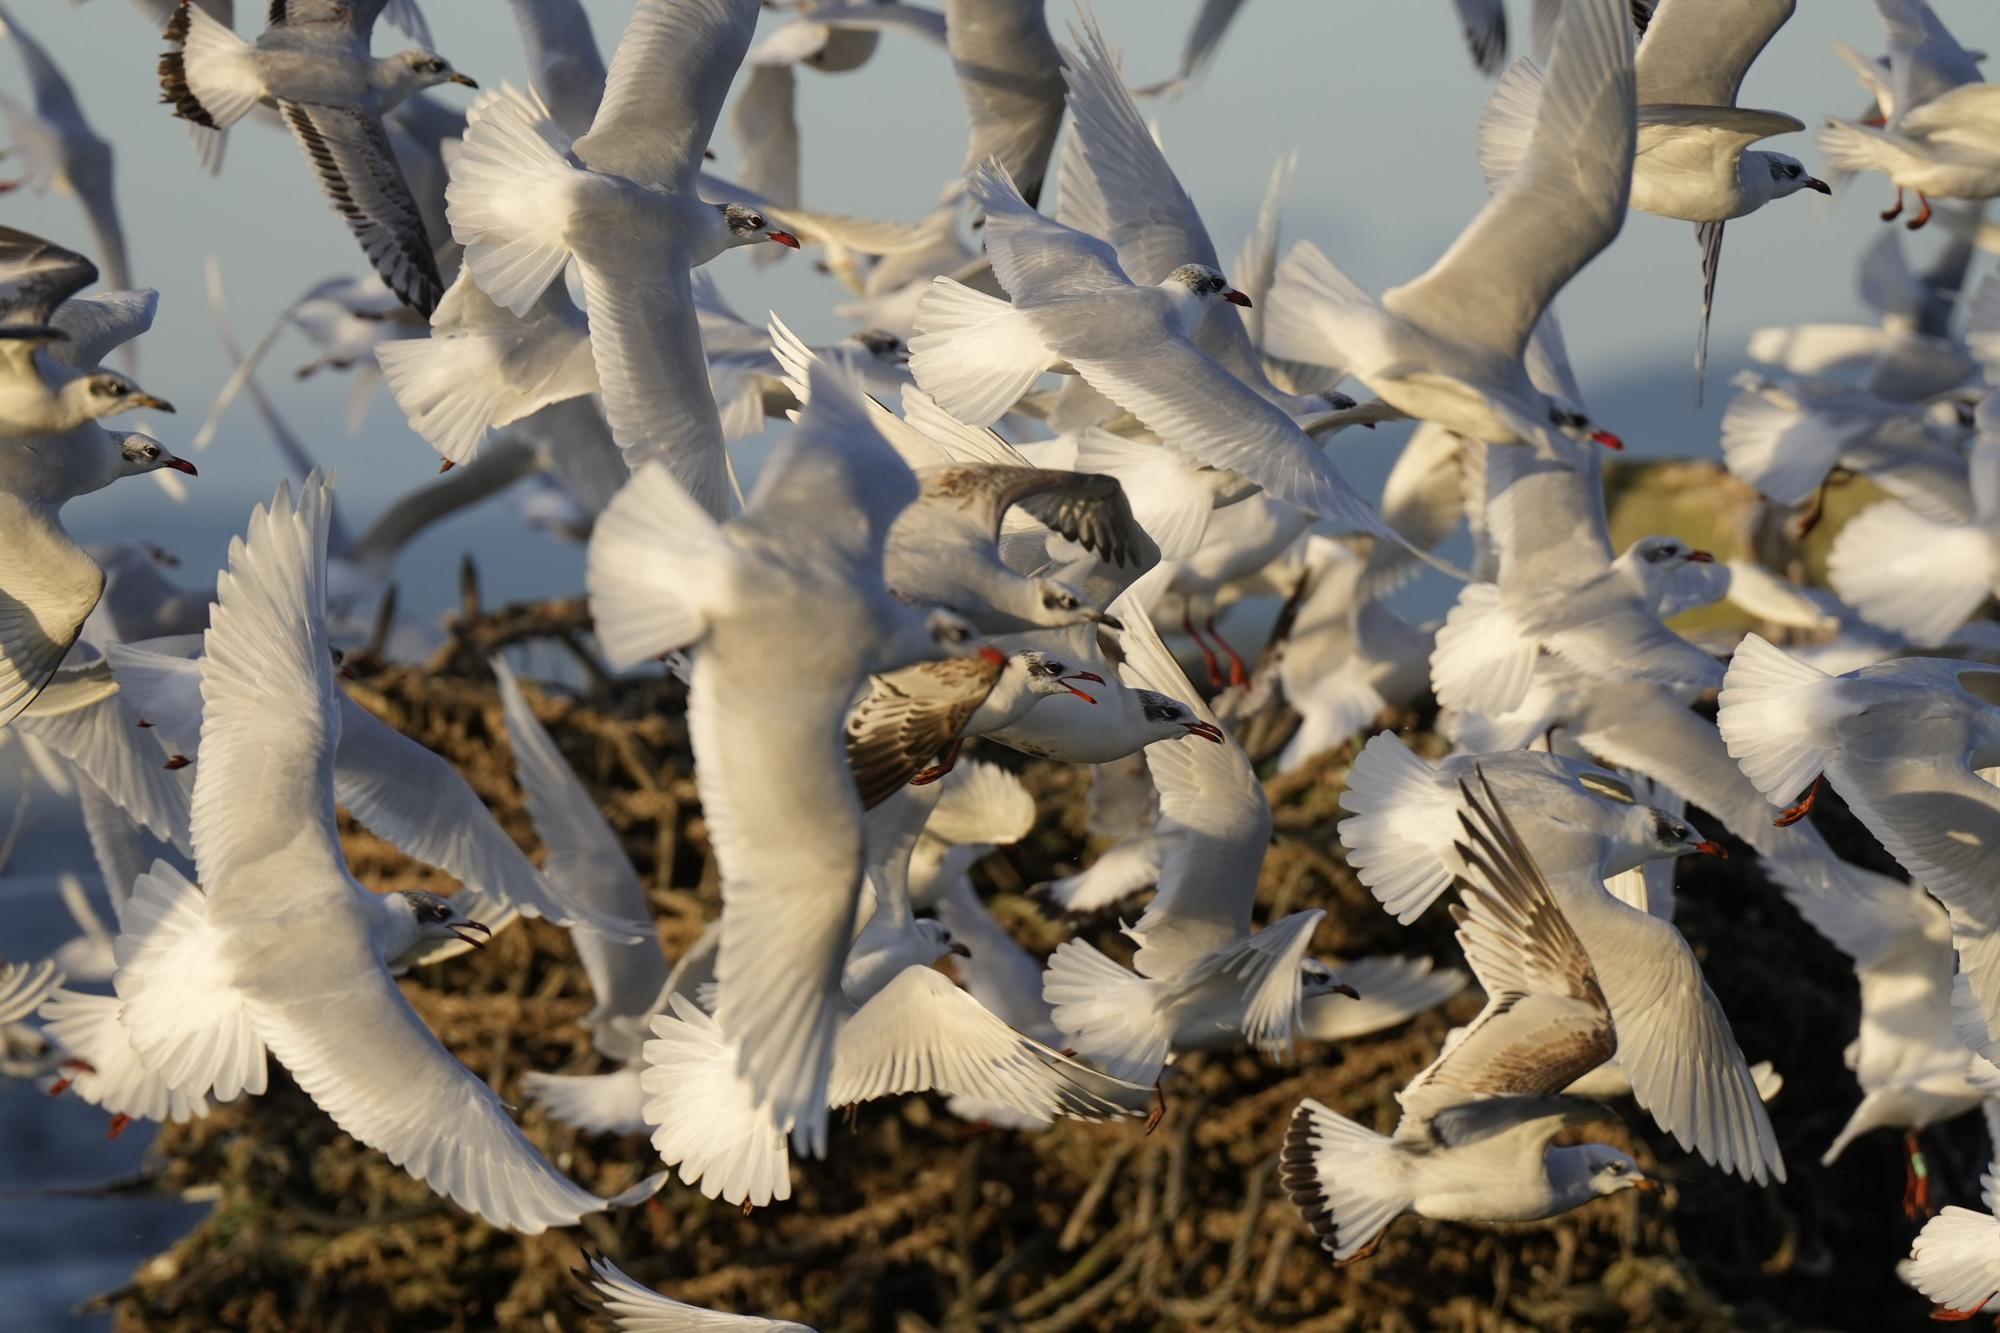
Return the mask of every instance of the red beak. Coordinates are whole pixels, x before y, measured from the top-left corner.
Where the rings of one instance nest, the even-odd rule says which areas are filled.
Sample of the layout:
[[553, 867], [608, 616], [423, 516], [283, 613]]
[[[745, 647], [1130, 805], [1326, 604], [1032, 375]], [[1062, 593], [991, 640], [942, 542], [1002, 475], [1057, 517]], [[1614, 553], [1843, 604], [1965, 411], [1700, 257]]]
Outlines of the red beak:
[[1198, 721], [1184, 724], [1187, 734], [1191, 736], [1197, 736], [1215, 743], [1222, 743], [1225, 738], [1221, 729], [1214, 724], [1204, 721]]
[[801, 244], [797, 237], [788, 232], [777, 230], [772, 230], [766, 232], [767, 238], [771, 241], [792, 249], [801, 249]]
[[438, 469], [438, 474], [441, 475], [454, 469], [457, 465], [455, 460], [447, 458], [442, 460]]
[[1593, 441], [1607, 448], [1615, 450], [1623, 450], [1625, 446], [1621, 438], [1611, 432], [1599, 429], [1591, 432], [1590, 437]]
[[1094, 696], [1068, 683], [1070, 678], [1065, 678], [1060, 682], [1067, 688], [1068, 692], [1090, 704], [1094, 705], [1098, 702]]
[[977, 651], [977, 656], [990, 665], [1003, 669], [1008, 661], [1005, 654], [990, 645], [983, 645]]
[[1084, 671], [1071, 674], [1062, 678], [1064, 681], [1081, 680], [1103, 685], [1107, 683], [1101, 676], [1093, 672]]
[[194, 464], [182, 458], [175, 458], [166, 464], [168, 468], [178, 471], [190, 476], [199, 476], [198, 472]]
[[1240, 290], [1230, 289], [1223, 294], [1226, 301], [1234, 305], [1245, 308], [1252, 308], [1252, 300]]
[[1687, 560], [1694, 563], [1715, 563], [1715, 557], [1712, 553], [1705, 550], [1696, 549], [1689, 552]]
[[1714, 841], [1704, 841], [1696, 845], [1696, 852], [1712, 855], [1727, 859], [1727, 852], [1724, 846]]

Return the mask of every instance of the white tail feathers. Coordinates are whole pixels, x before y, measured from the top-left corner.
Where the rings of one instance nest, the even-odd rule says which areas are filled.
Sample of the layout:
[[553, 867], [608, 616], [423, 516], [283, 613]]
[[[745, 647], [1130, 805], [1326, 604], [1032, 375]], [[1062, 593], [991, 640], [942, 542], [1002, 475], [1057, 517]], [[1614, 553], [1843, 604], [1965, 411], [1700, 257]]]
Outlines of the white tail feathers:
[[731, 559], [730, 549], [715, 521], [675, 480], [664, 463], [650, 463], [639, 469], [599, 516], [590, 538], [586, 581], [596, 633], [610, 665], [619, 671], [665, 652], [687, 647], [702, 635], [706, 623], [698, 605], [688, 599], [695, 589], [711, 586], [724, 572], [717, 563]]
[[567, 210], [553, 204], [576, 171], [540, 128], [527, 107], [517, 98], [500, 96], [482, 107], [479, 116], [470, 119], [446, 192], [447, 214], [455, 240], [466, 247], [465, 260], [480, 288], [496, 302], [523, 317], [561, 272], [570, 255], [560, 227]]
[[669, 1167], [678, 1165], [680, 1179], [709, 1197], [759, 1207], [790, 1198], [789, 1163], [785, 1134], [758, 1105], [750, 1082], [737, 1072], [739, 1048], [725, 1036], [715, 1020], [682, 995], [668, 1000], [672, 1012], [653, 1018], [654, 1038], [643, 1047], [644, 1067], [639, 1079], [645, 1096], [644, 1119], [656, 1128], [651, 1141]]
[[471, 461], [500, 410], [501, 398], [509, 391], [505, 379], [494, 373], [496, 357], [477, 335], [433, 336], [424, 338], [402, 339], [377, 344], [376, 357], [393, 397], [416, 431], [444, 457], [460, 465]]
[[[1913, 1243], [1911, 1257], [1901, 1272], [1912, 1286], [1940, 1307], [1968, 1315], [1987, 1307], [1995, 1294], [1995, 1254], [2000, 1252], [2000, 1218], [1961, 1207], [1949, 1206], [1926, 1223]], [[1996, 1185], [1991, 1172], [1982, 1179], [1982, 1189], [1990, 1199]]]
[[1391, 732], [1384, 731], [1371, 738], [1354, 762], [1341, 803], [1350, 816], [1339, 824], [1338, 832], [1351, 867], [1386, 910], [1406, 925], [1417, 918], [1452, 883], [1452, 874], [1426, 830], [1453, 828], [1449, 813], [1455, 798], [1440, 784], [1435, 770]]
[[936, 277], [918, 305], [915, 323], [919, 333], [910, 340], [910, 369], [923, 389], [961, 421], [977, 427], [991, 424], [1011, 409], [1050, 365], [1050, 354], [1025, 316], [1006, 301], [972, 290], [948, 277]]
[[1158, 984], [1119, 965], [1087, 943], [1073, 938], [1054, 951], [1044, 978], [1043, 999], [1050, 1005], [1055, 1025], [1081, 1055], [1112, 1076], [1143, 1084], [1157, 1079], [1169, 1055], [1170, 1032], [1153, 993]]
[[609, 1073], [591, 1076], [564, 1076], [530, 1072], [523, 1075], [521, 1088], [530, 1102], [543, 1108], [554, 1118], [577, 1129], [600, 1133], [621, 1134], [641, 1133], [647, 1126], [642, 1112], [645, 1099], [637, 1068], [622, 1068]]
[[1527, 636], [1503, 606], [1498, 585], [1474, 582], [1465, 585], [1437, 635], [1431, 661], [1435, 689], [1440, 703], [1449, 708], [1492, 715], [1507, 713], [1520, 705], [1531, 684], [1538, 653], [1538, 644]]
[[1928, 518], [1896, 500], [1871, 505], [1842, 528], [1828, 559], [1829, 578], [1838, 594], [1868, 620], [1925, 646], [1943, 643], [1972, 616], [1993, 589], [1997, 547], [1990, 532], [1982, 527], [1945, 524]]
[[1753, 633], [1743, 638], [1725, 675], [1719, 698], [1718, 726], [1727, 748], [1754, 786], [1775, 804], [1786, 804], [1795, 798], [1823, 771], [1827, 756], [1816, 742], [1809, 715], [1812, 690], [1830, 678], [1815, 667], [1797, 660]]
[[70, 1089], [79, 1099], [113, 1114], [138, 1119], [181, 1122], [207, 1116], [210, 1102], [202, 1090], [178, 1090], [148, 1068], [133, 1046], [120, 1018], [125, 1003], [115, 995], [98, 995], [59, 989], [41, 1010], [45, 1035], [78, 1065], [64, 1065], [60, 1071]]
[[1774, 502], [1789, 505], [1802, 502], [1814, 493], [1838, 461], [1845, 437], [1826, 421], [1794, 404], [1773, 399], [1774, 390], [1753, 376], [1740, 376], [1737, 381], [1739, 390], [1723, 417], [1721, 441], [1727, 468]]
[[1396, 1171], [1392, 1141], [1363, 1127], [1309, 1098], [1295, 1109], [1280, 1158], [1280, 1181], [1323, 1248], [1337, 1260], [1347, 1260], [1372, 1242], [1411, 1205]]

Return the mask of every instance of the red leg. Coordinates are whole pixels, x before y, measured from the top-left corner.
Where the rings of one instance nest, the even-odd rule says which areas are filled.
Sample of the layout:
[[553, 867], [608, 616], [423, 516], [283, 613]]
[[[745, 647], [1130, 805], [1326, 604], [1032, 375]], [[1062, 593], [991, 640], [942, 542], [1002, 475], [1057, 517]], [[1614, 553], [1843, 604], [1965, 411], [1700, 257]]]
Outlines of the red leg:
[[114, 1116], [110, 1124], [107, 1137], [111, 1139], [117, 1139], [132, 1122], [132, 1117], [126, 1114], [121, 1113]]
[[1344, 1260], [1335, 1260], [1336, 1266], [1343, 1267], [1350, 1264], [1358, 1263], [1371, 1257], [1379, 1250], [1386, 1235], [1386, 1226], [1367, 1245]]
[[1156, 1100], [1156, 1105], [1146, 1120], [1144, 1132], [1149, 1135], [1155, 1131], [1163, 1119], [1167, 1109], [1167, 1105], [1162, 1085], [1156, 1080], [1155, 1088]]
[[1241, 686], [1247, 684], [1248, 674], [1240, 655], [1223, 637], [1217, 629], [1214, 615], [1210, 614], [1206, 619], [1205, 626], [1208, 633], [1226, 655], [1230, 665], [1229, 684], [1233, 686]]
[[952, 771], [963, 744], [963, 737], [954, 740], [943, 754], [941, 763], [925, 768], [911, 778], [910, 785], [928, 785], [941, 779]]
[[1785, 808], [1774, 821], [1775, 826], [1788, 827], [1804, 819], [1812, 810], [1824, 780], [1823, 774], [1816, 777], [1804, 796], [1797, 802]]
[[1929, 200], [1923, 192], [1919, 191], [1918, 195], [1921, 207], [1918, 214], [1906, 222], [1906, 227], [1912, 231], [1920, 229], [1928, 223], [1932, 216], [1932, 210]]
[[1904, 206], [1903, 197], [1904, 192], [1902, 187], [1897, 187], [1896, 200], [1893, 206], [1880, 214], [1882, 221], [1893, 221], [1902, 214]]
[[1223, 683], [1217, 658], [1195, 627], [1191, 618], [1191, 609], [1184, 601], [1183, 626], [1184, 632], [1191, 638], [1204, 658], [1211, 687], [1220, 687]]
[[1928, 1165], [1921, 1148], [1919, 1133], [1912, 1131], [1905, 1134], [1904, 1144], [1906, 1152], [1906, 1183], [1904, 1199], [1904, 1212], [1911, 1221], [1929, 1217], [1934, 1213], [1929, 1200]]

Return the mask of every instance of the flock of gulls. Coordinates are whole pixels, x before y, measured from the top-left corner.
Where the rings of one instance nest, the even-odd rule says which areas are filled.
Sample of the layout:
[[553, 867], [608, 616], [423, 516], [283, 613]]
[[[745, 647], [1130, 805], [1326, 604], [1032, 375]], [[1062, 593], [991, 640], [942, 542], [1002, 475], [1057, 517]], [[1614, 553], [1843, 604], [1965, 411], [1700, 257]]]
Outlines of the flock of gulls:
[[[748, 1209], [782, 1204], [796, 1171], [828, 1172], [831, 1110], [931, 1090], [967, 1120], [1031, 1131], [1059, 1116], [1159, 1120], [1182, 1052], [1248, 1046], [1273, 1057], [1402, 1022], [1468, 984], [1424, 959], [1315, 959], [1316, 909], [1261, 922], [1254, 906], [1273, 816], [1236, 727], [1280, 698], [1302, 719], [1278, 769], [1357, 742], [1338, 835], [1350, 868], [1399, 922], [1445, 906], [1486, 1004], [1407, 1086], [1388, 1134], [1305, 1100], [1278, 1146], [1282, 1184], [1333, 1262], [1362, 1260], [1405, 1214], [1472, 1224], [1544, 1219], [1652, 1181], [1626, 1153], [1570, 1136], [1627, 1098], [1690, 1153], [1755, 1187], [1787, 1177], [1766, 1105], [1783, 1072], [1748, 1062], [1674, 919], [1673, 862], [1734, 843], [1854, 965], [1862, 994], [1854, 1112], [1823, 1160], [1877, 1128], [1908, 1136], [1911, 1213], [1930, 1211], [1918, 1134], [2000, 1097], [1999, 675], [2000, 405], [2000, 282], [1967, 280], [2000, 179], [2000, 92], [1923, 0], [1880, 0], [1884, 53], [1846, 50], [1868, 105], [1820, 129], [1824, 179], [1759, 143], [1805, 122], [1737, 103], [1743, 77], [1796, 0], [1536, 0], [1527, 48], [1511, 65], [1502, 0], [1456, 0], [1476, 65], [1498, 78], [1476, 132], [1489, 201], [1429, 270], [1373, 296], [1312, 241], [1278, 244], [1288, 162], [1228, 268], [1136, 99], [1190, 89], [1243, 0], [1206, 0], [1177, 74], [1135, 94], [1089, 8], [1057, 32], [1039, 0], [807, 0], [759, 28], [760, 0], [637, 0], [607, 64], [578, 0], [515, 0], [527, 80], [482, 89], [436, 53], [414, 0], [272, 0], [262, 33], [239, 32], [231, 0], [137, 0], [159, 34], [161, 99], [212, 169], [243, 121], [285, 128], [366, 260], [287, 312], [322, 353], [306, 368], [380, 379], [448, 471], [358, 538], [250, 375], [261, 345], [228, 388], [269, 417], [300, 477], [250, 514], [212, 585], [187, 586], [139, 540], [85, 550], [63, 530], [64, 505], [130, 475], [197, 469], [155, 438], [99, 424], [123, 412], [172, 410], [135, 378], [157, 294], [131, 288], [106, 143], [31, 32], [0, 9], [27, 91], [2, 98], [17, 186], [74, 193], [89, 225], [67, 244], [0, 229], [0, 733], [80, 803], [114, 910], [49, 958], [0, 968], [0, 1069], [129, 1121], [189, 1119], [265, 1087], [273, 1058], [342, 1129], [492, 1225], [533, 1234], [682, 1185]], [[441, 514], [527, 479], [524, 519], [586, 541], [595, 644], [611, 670], [682, 676], [703, 815], [721, 873], [721, 916], [683, 958], [663, 954], [640, 878], [506, 663], [493, 662], [519, 781], [547, 858], [533, 865], [452, 767], [345, 696], [338, 661], [408, 537]], [[1895, 188], [1884, 218], [1945, 233], [1933, 267], [1913, 270], [1893, 228], [1860, 261], [1880, 323], [1760, 329], [1722, 426], [1726, 466], [1765, 498], [1759, 560], [1720, 561], [1669, 535], [1611, 547], [1601, 460], [1621, 443], [1570, 373], [1553, 302], [1637, 210], [1694, 223], [1697, 392], [1727, 223], [1865, 173]], [[394, 979], [531, 915], [568, 929], [591, 983], [597, 1072], [531, 1073], [524, 1095], [584, 1130], [648, 1138], [661, 1168], [606, 1198], [566, 1178], [418, 1017]], [[861, 70], [883, 41], [939, 47], [962, 86], [971, 139], [934, 213], [909, 223], [816, 212], [800, 203], [801, 80]], [[988, 914], [967, 871], [1036, 820], [1018, 779], [961, 751], [971, 740], [1092, 769], [1099, 857], [1044, 891], [1052, 908], [1130, 913], [1128, 957], [1073, 939], [1038, 961]], [[853, 336], [820, 347], [732, 310], [705, 266], [740, 246], [764, 263], [805, 248], [852, 289]], [[1925, 1224], [1900, 1272], [1943, 1311], [1970, 1315], [2000, 1297], [2000, 1220], [1951, 1206]], [[347, 870], [335, 810], [464, 884], [457, 895], [371, 892]], [[798, 1327], [682, 1307], [592, 1255], [587, 1280], [619, 1328]], [[1882, 492], [1834, 541], [1828, 590], [1792, 578], [1830, 480], [1857, 474]], [[1889, 878], [1836, 856], [1808, 816], [1827, 783], [1910, 877]], [[1342, 477], [1339, 431], [1417, 421], [1379, 498]], [[1290, 595], [1284, 633], [1253, 665], [1216, 628], [1220, 609], [1271, 592]], [[1433, 763], [1375, 721], [1430, 692], [1454, 753]], [[1669, 618], [1726, 597], [1763, 629], [1724, 643], [1677, 634]], [[1428, 569], [1459, 585], [1442, 625], [1412, 624], [1387, 599]], [[770, 429], [776, 442], [746, 494], [730, 445]], [[732, 182], [709, 161], [719, 121], [742, 167]], [[1161, 626], [1193, 641], [1201, 685], [1163, 644]], [[1473, 538], [1464, 568], [1437, 553], [1462, 521]], [[373, 55], [378, 19], [418, 45]]]

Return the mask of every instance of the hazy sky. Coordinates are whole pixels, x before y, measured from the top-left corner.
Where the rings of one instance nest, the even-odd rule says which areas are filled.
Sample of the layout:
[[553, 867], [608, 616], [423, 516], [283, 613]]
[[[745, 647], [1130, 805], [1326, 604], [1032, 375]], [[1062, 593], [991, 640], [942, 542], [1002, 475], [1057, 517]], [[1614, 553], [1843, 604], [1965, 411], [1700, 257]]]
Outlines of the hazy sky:
[[[1363, 284], [1377, 290], [1416, 274], [1442, 252], [1484, 198], [1474, 155], [1475, 123], [1491, 84], [1470, 65], [1449, 0], [1256, 0], [1245, 7], [1206, 77], [1180, 100], [1158, 106], [1165, 148], [1227, 259], [1240, 244], [1276, 158], [1297, 148], [1300, 162], [1284, 224], [1287, 241], [1310, 236]], [[161, 289], [160, 319], [140, 345], [146, 386], [180, 405], [182, 414], [154, 422], [170, 448], [187, 441], [228, 372], [201, 290], [204, 257], [222, 258], [238, 334], [250, 341], [295, 297], [322, 278], [359, 271], [364, 261], [287, 136], [259, 124], [237, 129], [219, 179], [201, 173], [183, 128], [157, 100], [158, 36], [125, 0], [13, 0], [12, 6], [70, 75], [97, 130], [117, 144], [120, 197], [137, 281]], [[1615, 407], [1636, 379], [1689, 384], [1699, 280], [1692, 225], [1635, 214], [1613, 248], [1564, 293], [1560, 307], [1582, 383], [1602, 419], [1642, 452], [1714, 453], [1716, 418], [1749, 330], [1765, 323], [1858, 317], [1852, 258], [1879, 233], [1887, 183], [1869, 176], [1836, 200], [1800, 194], [1730, 226], [1714, 325], [1708, 412], [1696, 414], [1691, 394], [1649, 394], [1643, 420], [1620, 420]], [[872, 63], [849, 75], [800, 74], [807, 204], [906, 220], [927, 212], [963, 155], [964, 113], [940, 51], [889, 36]], [[129, 482], [70, 508], [80, 535], [153, 535], [209, 566], [251, 502], [267, 495], [284, 471], [255, 420], [241, 405], [213, 447], [200, 456], [199, 501], [179, 509], [146, 482]], [[346, 382], [335, 376], [298, 384], [288, 372], [311, 354], [301, 338], [282, 343], [262, 379], [324, 461], [337, 467], [350, 523], [363, 523], [395, 494], [432, 476], [436, 460], [382, 393], [357, 436], [345, 429]], [[1807, 0], [1752, 70], [1741, 100], [1817, 122], [1828, 113], [1855, 114], [1863, 99], [1830, 42], [1878, 51], [1882, 27], [1869, 0]], [[398, 579], [443, 590], [461, 546], [522, 562], [521, 594], [574, 586], [579, 557], [539, 537], [526, 547], [499, 525], [458, 523], [418, 545]], [[752, 318], [773, 307], [809, 337], [844, 332], [829, 312], [845, 291], [795, 258], [755, 275], [741, 252], [710, 265], [727, 295]], [[526, 80], [510, 8], [499, 0], [425, 0], [441, 53], [488, 86]], [[1136, 83], [1170, 73], [1196, 0], [1099, 0], [1096, 13]], [[0, 218], [84, 250], [88, 235], [72, 200], [0, 195]], [[1936, 0], [1939, 12], [1967, 45], [2000, 50], [2000, 11], [1987, 0]], [[630, 11], [629, 0], [587, 0], [607, 54]], [[1810, 132], [1771, 143], [1818, 167]], [[21, 90], [18, 62], [0, 52], [0, 87]], [[1517, 50], [1526, 36], [1527, 0], [1513, 0]], [[1057, 29], [1075, 12], [1069, 0], [1050, 0]], [[734, 157], [725, 132], [714, 145], [726, 174]], [[403, 40], [384, 26], [375, 43], [384, 52]], [[473, 93], [448, 86], [439, 95], [463, 104]], [[237, 0], [246, 24], [263, 6]], [[1352, 446], [1386, 452], [1385, 438]]]

